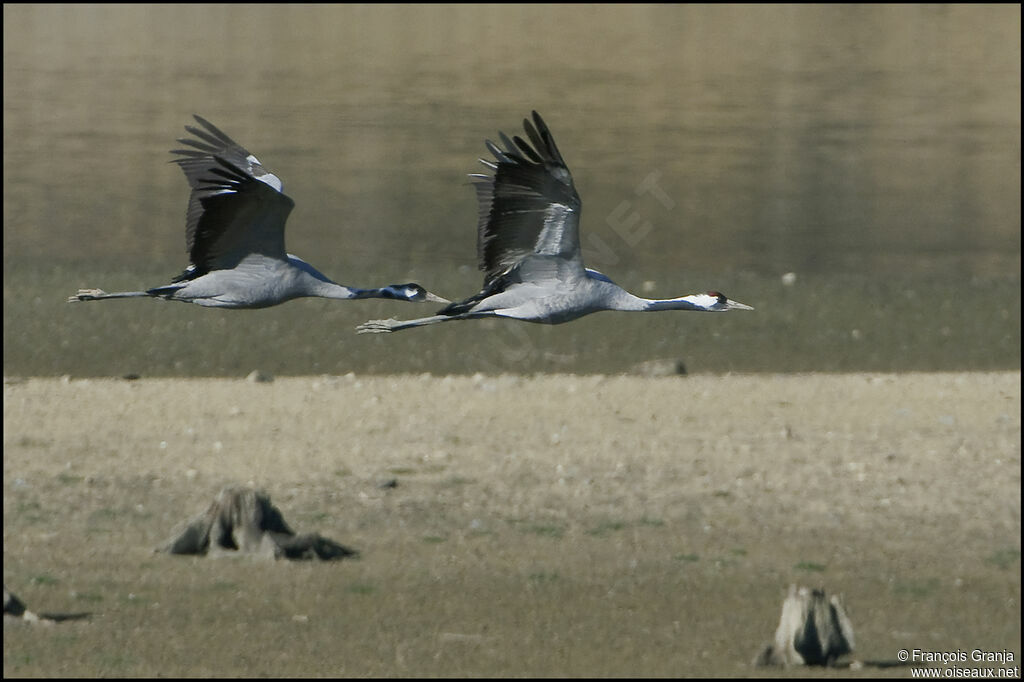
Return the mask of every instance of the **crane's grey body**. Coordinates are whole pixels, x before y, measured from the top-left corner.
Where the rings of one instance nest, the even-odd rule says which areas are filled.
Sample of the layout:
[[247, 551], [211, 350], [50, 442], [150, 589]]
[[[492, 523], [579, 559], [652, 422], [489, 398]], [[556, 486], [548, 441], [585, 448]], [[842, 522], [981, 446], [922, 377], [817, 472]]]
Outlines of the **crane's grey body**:
[[[361, 297], [362, 291], [334, 283], [303, 260], [287, 253], [285, 259], [269, 258], [261, 254], [248, 254], [230, 269], [213, 270], [198, 277], [151, 289], [142, 294], [149, 296], [157, 296], [170, 300], [182, 300], [209, 307], [246, 308], [260, 308], [279, 304], [295, 298], [314, 297], [348, 299]], [[400, 298], [397, 290], [393, 298]]]
[[196, 119], [205, 129], [186, 126], [186, 130], [197, 138], [178, 141], [194, 148], [173, 150], [180, 158], [173, 160], [181, 167], [192, 190], [186, 217], [186, 238], [190, 259], [189, 267], [169, 284], [142, 291], [108, 293], [98, 289], [82, 289], [69, 302], [122, 298], [153, 297], [192, 303], [207, 307], [232, 308], [264, 308], [302, 297], [317, 297], [337, 299], [385, 298], [398, 300], [448, 302], [413, 283], [387, 286], [373, 289], [360, 289], [337, 284], [300, 258], [286, 252], [284, 236], [285, 223], [294, 205], [293, 200], [284, 194], [280, 179], [265, 169], [258, 159], [206, 120], [196, 115]]
[[449, 305], [433, 316], [414, 320], [372, 320], [358, 327], [359, 333], [383, 333], [454, 320], [488, 317], [506, 317], [535, 323], [560, 324], [591, 313], [606, 310], [643, 312], [665, 310], [723, 311], [753, 308], [729, 299], [716, 291], [670, 299], [648, 299], [635, 296], [618, 286], [604, 275], [583, 265], [579, 237], [581, 203], [569, 171], [547, 127], [537, 112], [533, 112], [533, 122], [523, 120], [529, 141], [499, 133], [504, 149], [487, 140], [486, 145], [497, 161], [481, 160], [495, 175], [472, 174], [479, 205], [478, 238], [478, 266], [485, 273], [483, 290], [469, 299]]

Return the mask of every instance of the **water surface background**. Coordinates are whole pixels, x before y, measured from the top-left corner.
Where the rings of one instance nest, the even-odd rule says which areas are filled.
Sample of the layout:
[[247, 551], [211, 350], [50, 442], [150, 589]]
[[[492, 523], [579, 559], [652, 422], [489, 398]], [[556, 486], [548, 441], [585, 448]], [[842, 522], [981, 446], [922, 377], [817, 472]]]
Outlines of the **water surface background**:
[[[620, 372], [651, 359], [681, 359], [694, 372], [1012, 369], [1020, 366], [1020, 5], [908, 6], [117, 6], [5, 5], [4, 14], [4, 368], [5, 375], [244, 375], [254, 368], [281, 374], [421, 372]], [[195, 112], [219, 125], [282, 178], [296, 205], [288, 226], [288, 247], [340, 283], [365, 287], [414, 280], [454, 300], [476, 293], [476, 203], [465, 174], [478, 171], [484, 138], [521, 132], [521, 119], [534, 109], [545, 115], [583, 199], [582, 231], [586, 262], [637, 294], [662, 298], [715, 288], [758, 309], [752, 313], [598, 314], [555, 328], [507, 321], [459, 322], [378, 337], [356, 336], [354, 326], [369, 318], [428, 316], [431, 307], [382, 301], [340, 302], [309, 299], [262, 311], [221, 311], [159, 301], [131, 300], [69, 305], [64, 300], [82, 286], [124, 291], [160, 285], [183, 269], [186, 183], [168, 153]]]

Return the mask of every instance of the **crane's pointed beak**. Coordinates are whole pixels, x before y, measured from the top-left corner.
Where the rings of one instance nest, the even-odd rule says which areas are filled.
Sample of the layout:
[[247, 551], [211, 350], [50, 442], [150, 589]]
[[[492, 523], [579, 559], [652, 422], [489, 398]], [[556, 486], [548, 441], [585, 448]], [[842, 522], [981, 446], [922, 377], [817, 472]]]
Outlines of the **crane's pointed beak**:
[[438, 303], [449, 304], [452, 302], [447, 299], [439, 296], [427, 291], [425, 301]]
[[726, 310], [756, 310], [751, 306], [737, 302], [730, 299], [727, 299], [725, 307]]

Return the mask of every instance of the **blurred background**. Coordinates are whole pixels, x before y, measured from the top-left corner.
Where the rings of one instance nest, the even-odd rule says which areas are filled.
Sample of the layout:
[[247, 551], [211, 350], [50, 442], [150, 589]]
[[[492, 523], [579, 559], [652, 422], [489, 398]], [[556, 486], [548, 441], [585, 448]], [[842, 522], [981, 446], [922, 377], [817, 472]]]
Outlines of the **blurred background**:
[[[747, 372], [1020, 369], [1020, 5], [351, 6], [4, 5], [4, 375], [143, 376], [244, 376], [254, 368], [278, 374], [432, 372], [623, 372], [649, 360], [682, 360], [691, 372]], [[65, 304], [76, 289], [136, 290], [164, 284], [187, 265], [183, 232], [188, 187], [168, 152], [197, 112], [222, 128], [282, 179], [296, 206], [288, 222], [288, 248], [340, 283], [366, 287], [413, 280], [454, 301], [477, 293], [475, 196], [466, 178], [499, 130], [516, 135], [533, 108], [545, 116], [582, 196], [585, 262], [640, 296], [668, 297], [715, 289], [756, 308], [754, 313], [597, 314], [554, 328], [508, 321], [462, 322], [380, 336], [357, 336], [353, 327], [370, 318], [427, 316], [432, 307], [395, 302], [302, 300], [260, 311], [221, 311], [148, 299]]]

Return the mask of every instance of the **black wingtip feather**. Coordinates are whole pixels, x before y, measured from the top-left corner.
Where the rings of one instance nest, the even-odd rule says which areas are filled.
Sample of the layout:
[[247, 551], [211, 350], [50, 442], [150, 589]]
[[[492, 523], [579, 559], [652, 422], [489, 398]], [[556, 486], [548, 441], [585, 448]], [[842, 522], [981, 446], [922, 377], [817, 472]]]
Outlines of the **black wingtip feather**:
[[542, 152], [542, 149], [538, 149], [537, 151], [521, 138], [518, 135], [513, 138], [515, 144], [521, 152], [529, 158], [533, 163], [541, 164], [544, 162], [542, 157], [539, 152]]
[[524, 119], [524, 129], [533, 145], [539, 153], [548, 153], [550, 149], [546, 142], [547, 142], [537, 131], [537, 129], [528, 121]]
[[[193, 114], [194, 119], [204, 127], [216, 138], [217, 142], [223, 143], [227, 145], [231, 145], [240, 146], [231, 138], [216, 126], [198, 114]], [[190, 128], [190, 126], [186, 126], [186, 130]]]
[[485, 145], [487, 148], [499, 161], [509, 163], [513, 162], [513, 159], [509, 156], [501, 149], [490, 140], [485, 140]]
[[538, 112], [535, 109], [532, 113], [532, 116], [537, 129], [541, 134], [545, 140], [550, 139], [552, 137], [549, 129], [545, 122]]

